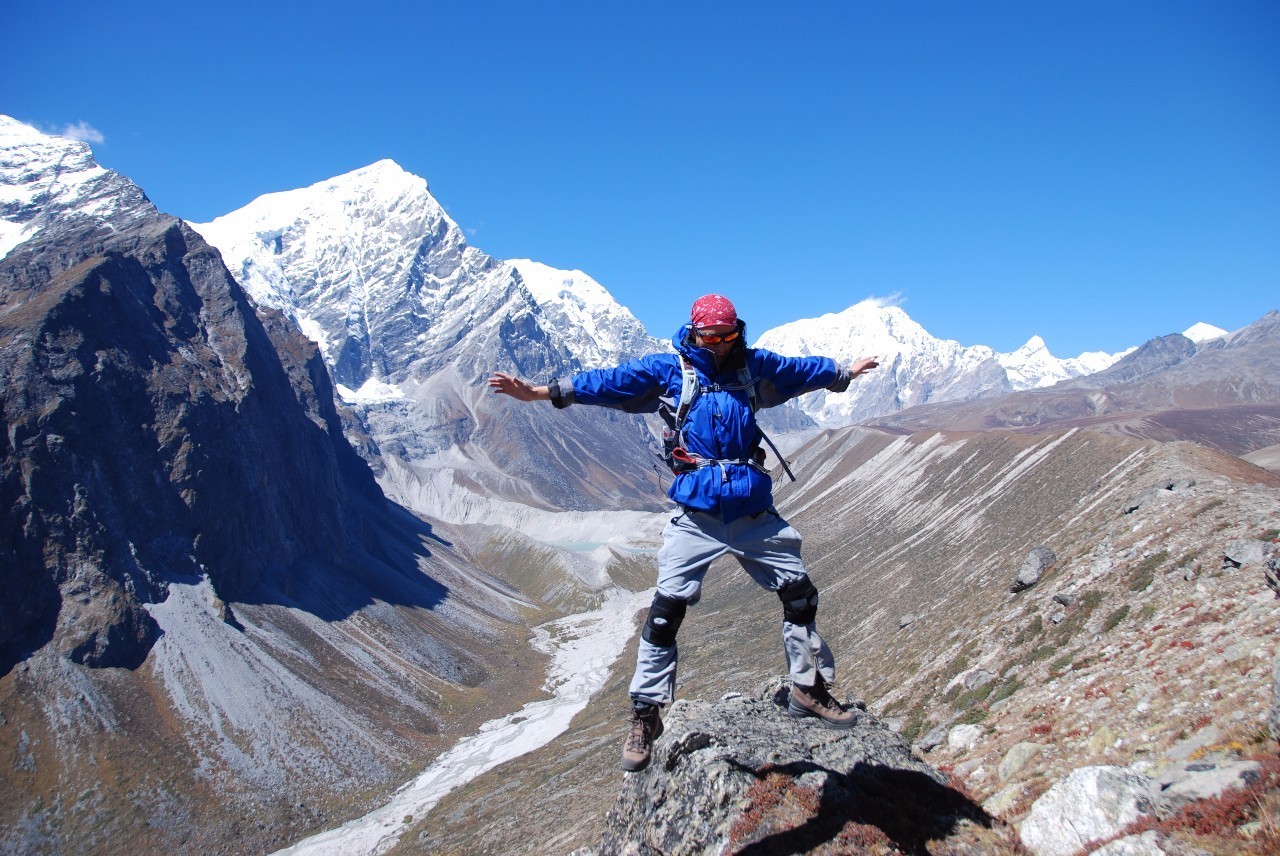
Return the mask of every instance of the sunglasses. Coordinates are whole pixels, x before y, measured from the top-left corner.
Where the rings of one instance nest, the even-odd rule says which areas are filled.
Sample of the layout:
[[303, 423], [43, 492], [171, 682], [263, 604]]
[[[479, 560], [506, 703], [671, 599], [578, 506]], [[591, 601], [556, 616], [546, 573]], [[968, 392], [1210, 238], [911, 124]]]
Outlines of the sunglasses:
[[740, 335], [740, 331], [735, 330], [722, 335], [704, 333], [701, 331], [695, 330], [698, 339], [704, 343], [713, 345], [723, 342], [731, 342], [737, 339]]

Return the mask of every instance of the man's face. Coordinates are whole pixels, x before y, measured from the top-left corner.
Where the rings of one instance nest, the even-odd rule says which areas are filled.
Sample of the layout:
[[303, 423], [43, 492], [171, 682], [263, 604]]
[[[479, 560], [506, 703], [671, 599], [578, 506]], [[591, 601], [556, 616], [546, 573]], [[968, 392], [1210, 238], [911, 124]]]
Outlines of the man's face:
[[718, 361], [726, 356], [735, 344], [739, 335], [736, 325], [713, 325], [695, 329], [695, 342], [700, 347], [712, 351]]

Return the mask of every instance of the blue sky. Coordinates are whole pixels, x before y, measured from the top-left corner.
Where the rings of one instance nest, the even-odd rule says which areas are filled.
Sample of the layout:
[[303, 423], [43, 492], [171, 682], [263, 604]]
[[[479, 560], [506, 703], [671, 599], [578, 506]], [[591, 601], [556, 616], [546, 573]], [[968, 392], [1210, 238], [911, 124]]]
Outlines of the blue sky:
[[423, 178], [476, 247], [498, 258], [526, 257], [595, 276], [656, 335], [667, 336], [685, 318], [693, 297], [711, 290], [731, 296], [755, 333], [788, 321], [841, 310], [869, 296], [893, 299], [935, 336], [1011, 350], [1039, 333], [1057, 356], [1117, 350], [1203, 321], [1233, 330], [1280, 306], [1280, 2], [965, 2], [729, 3], [473, 2], [77, 3], [7, 4], [0, 20], [0, 112], [53, 131], [80, 124], [101, 163], [136, 180], [161, 209], [193, 221], [209, 220], [268, 192], [301, 187], [389, 157]]

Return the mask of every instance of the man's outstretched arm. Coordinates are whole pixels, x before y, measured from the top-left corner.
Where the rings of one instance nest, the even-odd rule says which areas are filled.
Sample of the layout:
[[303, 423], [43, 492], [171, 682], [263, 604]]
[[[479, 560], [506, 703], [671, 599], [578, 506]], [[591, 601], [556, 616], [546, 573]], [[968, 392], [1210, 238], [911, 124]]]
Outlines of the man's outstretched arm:
[[551, 400], [549, 386], [534, 386], [518, 377], [501, 372], [495, 371], [487, 381], [489, 387], [493, 392], [506, 395], [525, 402], [543, 400], [547, 401]]

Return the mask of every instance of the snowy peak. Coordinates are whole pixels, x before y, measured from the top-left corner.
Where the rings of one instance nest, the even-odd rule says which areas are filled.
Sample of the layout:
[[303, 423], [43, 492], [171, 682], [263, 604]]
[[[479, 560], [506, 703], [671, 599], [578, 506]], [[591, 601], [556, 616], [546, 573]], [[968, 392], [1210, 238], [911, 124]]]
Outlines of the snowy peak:
[[822, 425], [842, 425], [923, 403], [984, 397], [1052, 384], [1106, 368], [1124, 355], [1084, 354], [1075, 359], [1062, 360], [1052, 355], [1042, 337], [1034, 336], [1016, 352], [1001, 355], [985, 345], [966, 347], [955, 341], [934, 338], [900, 307], [883, 299], [865, 300], [843, 311], [787, 324], [763, 333], [755, 345], [784, 354], [830, 356], [843, 366], [862, 356], [877, 356], [882, 368], [863, 378], [845, 395], [831, 395], [821, 392], [799, 399], [800, 408]]
[[515, 286], [512, 272], [468, 245], [461, 231], [430, 193], [427, 182], [386, 159], [305, 188], [261, 196], [241, 209], [194, 228], [221, 251], [229, 269], [258, 302], [284, 311], [319, 345], [338, 382], [353, 390], [372, 379], [397, 381], [425, 352], [447, 362], [446, 352], [475, 327], [493, 319]]
[[1227, 335], [1228, 331], [1203, 322], [1198, 322], [1183, 332], [1183, 335], [1197, 344]]
[[506, 262], [514, 268], [547, 319], [552, 330], [587, 368], [605, 366], [670, 346], [648, 337], [641, 324], [629, 310], [617, 302], [607, 290], [591, 277], [579, 270], [563, 271], [529, 259], [517, 259]]
[[70, 138], [46, 134], [11, 117], [0, 115], [0, 259], [50, 226], [90, 225], [154, 215], [156, 211], [139, 188], [127, 179], [97, 164], [88, 144]]

